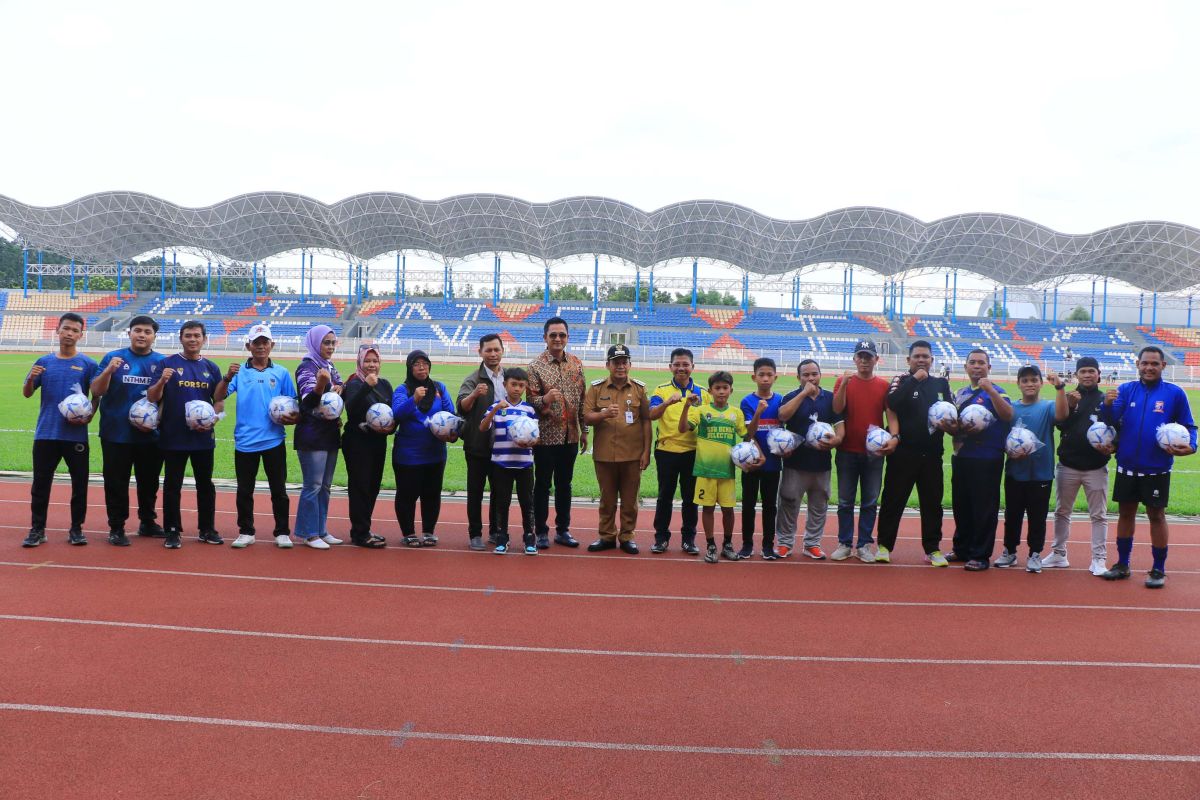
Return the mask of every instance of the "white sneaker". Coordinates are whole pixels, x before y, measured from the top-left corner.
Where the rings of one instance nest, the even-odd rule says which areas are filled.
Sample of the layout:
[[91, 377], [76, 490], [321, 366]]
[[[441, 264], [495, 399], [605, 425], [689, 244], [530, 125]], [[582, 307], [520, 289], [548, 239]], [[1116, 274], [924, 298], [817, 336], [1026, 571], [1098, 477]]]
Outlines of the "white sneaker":
[[343, 543], [343, 540], [326, 533], [320, 537], [322, 541], [329, 545], [337, 545]]
[[1104, 557], [1097, 557], [1092, 559], [1089, 571], [1095, 576], [1099, 576], [1107, 571], [1106, 560]]
[[293, 548], [294, 543], [288, 534], [281, 534], [274, 537], [277, 547], [286, 549]]
[[231, 545], [232, 548], [243, 548], [255, 543], [256, 539], [255, 535], [249, 534], [239, 534]]
[[1017, 557], [1015, 553], [1011, 553], [1007, 550], [1003, 550], [1000, 556], [997, 557], [993, 563], [993, 566], [997, 568], [1005, 568], [1013, 566], [1017, 562]]
[[[1066, 556], [1053, 551], [1042, 560], [1042, 568], [1069, 568], [1069, 562]], [[1107, 570], [1106, 566], [1103, 570]]]
[[312, 548], [320, 550], [326, 550], [330, 549], [330, 545], [318, 537], [304, 540], [306, 545]]
[[1027, 572], [1036, 574], [1041, 572], [1043, 568], [1042, 560], [1039, 553], [1031, 553], [1028, 557], [1026, 564], [1026, 570]]
[[875, 554], [871, 551], [869, 546], [864, 546], [856, 549], [856, 555], [859, 560], [865, 563], [874, 563], [875, 559]]
[[833, 552], [830, 557], [833, 561], [842, 561], [848, 559], [852, 553], [852, 548], [848, 545], [840, 544]]

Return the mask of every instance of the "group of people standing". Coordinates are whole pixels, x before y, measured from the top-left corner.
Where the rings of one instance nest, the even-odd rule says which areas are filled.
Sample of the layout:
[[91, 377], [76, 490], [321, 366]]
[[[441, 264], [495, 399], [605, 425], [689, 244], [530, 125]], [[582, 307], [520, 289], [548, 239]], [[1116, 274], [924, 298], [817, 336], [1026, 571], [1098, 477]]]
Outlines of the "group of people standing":
[[[246, 338], [247, 359], [224, 370], [202, 354], [208, 338], [204, 323], [190, 320], [179, 330], [181, 352], [167, 357], [153, 350], [159, 324], [146, 315], [130, 321], [130, 346], [107, 354], [99, 364], [76, 351], [84, 320], [69, 312], [58, 323], [59, 351], [37, 360], [24, 382], [25, 396], [42, 391], [33, 455], [32, 523], [25, 547], [43, 543], [52, 473], [65, 460], [72, 478], [70, 543], [84, 544], [89, 418], [69, 422], [56, 407], [71, 391], [90, 391], [98, 406], [110, 544], [128, 546], [129, 480], [137, 482], [139, 536], [162, 536], [168, 549], [182, 546], [180, 497], [187, 465], [195, 479], [199, 541], [223, 544], [215, 525], [214, 433], [185, 425], [185, 406], [194, 399], [211, 402], [217, 412], [235, 395], [238, 548], [255, 543], [253, 497], [260, 470], [269, 484], [276, 545], [291, 548], [295, 539], [320, 550], [341, 542], [328, 528], [329, 493], [340, 451], [346, 464], [351, 543], [374, 549], [387, 544], [371, 527], [389, 450], [396, 480], [395, 513], [405, 546], [435, 546], [448, 444], [461, 436], [466, 465], [468, 544], [474, 550], [509, 551], [508, 519], [514, 493], [520, 510], [523, 550], [531, 555], [551, 546], [550, 503], [554, 504], [553, 543], [573, 549], [581, 544], [572, 534], [572, 481], [577, 457], [591, 448], [600, 497], [598, 537], [587, 549], [638, 552], [635, 536], [641, 475], [653, 460], [658, 478], [652, 553], [669, 550], [676, 495], [681, 500], [679, 534], [681, 551], [698, 556], [698, 525], [706, 535], [705, 561], [752, 558], [761, 503], [760, 557], [772, 561], [798, 553], [820, 560], [833, 470], [837, 469], [837, 546], [830, 558], [889, 563], [906, 505], [916, 489], [925, 562], [940, 568], [957, 561], [973, 572], [1016, 564], [1022, 529], [1026, 530], [1027, 571], [1066, 566], [1070, 515], [1080, 488], [1085, 491], [1092, 525], [1092, 573], [1113, 580], [1128, 577], [1136, 512], [1143, 505], [1150, 521], [1153, 562], [1146, 584], [1164, 585], [1168, 532], [1165, 516], [1173, 457], [1196, 452], [1196, 432], [1185, 392], [1162, 379], [1163, 352], [1146, 346], [1138, 355], [1139, 380], [1103, 392], [1096, 359], [1077, 359], [1074, 387], [1030, 364], [1020, 369], [1016, 402], [990, 380], [990, 358], [979, 348], [967, 355], [968, 385], [953, 394], [947, 377], [932, 375], [932, 345], [919, 339], [908, 346], [908, 371], [888, 381], [874, 373], [879, 358], [873, 341], [858, 342], [852, 368], [824, 390], [820, 363], [806, 358], [797, 367], [797, 386], [783, 396], [774, 391], [778, 366], [768, 357], [753, 362], [753, 389], [734, 404], [734, 376], [715, 371], [704, 388], [693, 380], [694, 356], [684, 347], [670, 353], [671, 379], [652, 389], [630, 376], [631, 352], [622, 344], [608, 348], [605, 377], [588, 383], [581, 360], [568, 351], [569, 324], [556, 316], [542, 326], [546, 349], [525, 367], [506, 367], [504, 343], [497, 333], [479, 339], [480, 366], [463, 381], [455, 397], [431, 375], [432, 359], [420, 349], [407, 355], [405, 381], [394, 388], [381, 374], [381, 353], [370, 343], [358, 348], [354, 374], [344, 381], [333, 362], [338, 340], [329, 326], [315, 326], [305, 336], [306, 354], [293, 375], [270, 359], [274, 343], [269, 325], [254, 325]], [[930, 424], [929, 410], [938, 401], [985, 408], [995, 422], [972, 434]], [[734, 549], [736, 469], [729, 455], [744, 439], [758, 443], [758, 458], [741, 473], [741, 546]], [[293, 525], [286, 487], [286, 428], [289, 424], [304, 480]], [[952, 437], [951, 487], [954, 530], [952, 550], [942, 552], [945, 436]], [[1115, 453], [1118, 468], [1113, 496], [1119, 507], [1116, 563], [1107, 566], [1108, 463]], [[1014, 422], [1031, 430], [1042, 446], [1025, 458], [1006, 457], [1005, 440]], [[142, 431], [129, 424], [129, 408], [143, 396], [160, 407], [158, 429]], [[1176, 421], [1190, 429], [1190, 443], [1163, 450], [1154, 439], [1159, 424]], [[812, 442], [782, 456], [772, 451], [771, 431], [780, 427]], [[1098, 419], [1120, 431], [1115, 445], [1093, 446], [1087, 430]], [[441, 410], [463, 417], [458, 433], [437, 432], [426, 423]], [[365, 424], [370, 408], [380, 402], [392, 408], [392, 427], [381, 430]], [[508, 433], [521, 417], [538, 422], [539, 435], [534, 445]], [[318, 407], [329, 391], [342, 397], [346, 417], [323, 415]], [[299, 409], [283, 419], [271, 417], [272, 399], [295, 397]], [[1002, 484], [1006, 498], [1003, 550], [994, 560]], [[1043, 559], [1052, 489], [1058, 487], [1053, 541]], [[880, 447], [867, 447], [874, 427], [891, 434]], [[800, 505], [807, 502], [803, 542], [796, 544]], [[155, 506], [162, 473], [163, 525], [158, 526]], [[814, 440], [808, 430], [818, 421], [830, 427]], [[721, 506], [722, 542], [716, 540], [716, 506]], [[1055, 399], [1040, 397], [1049, 381]], [[485, 525], [485, 488], [491, 488]]]

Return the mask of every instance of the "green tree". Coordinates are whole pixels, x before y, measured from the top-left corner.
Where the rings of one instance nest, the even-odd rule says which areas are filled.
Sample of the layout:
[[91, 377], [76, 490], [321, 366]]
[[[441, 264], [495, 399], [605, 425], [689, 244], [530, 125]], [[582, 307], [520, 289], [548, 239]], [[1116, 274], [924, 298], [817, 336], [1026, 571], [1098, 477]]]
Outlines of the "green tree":
[[1091, 322], [1091, 317], [1089, 311], [1081, 306], [1076, 306], [1066, 318], [1069, 321]]
[[986, 316], [995, 319], [1008, 318], [1008, 309], [997, 302], [987, 311]]
[[801, 308], [805, 310], [813, 310], [817, 307], [811, 295], [805, 294], [802, 299], [801, 304]]

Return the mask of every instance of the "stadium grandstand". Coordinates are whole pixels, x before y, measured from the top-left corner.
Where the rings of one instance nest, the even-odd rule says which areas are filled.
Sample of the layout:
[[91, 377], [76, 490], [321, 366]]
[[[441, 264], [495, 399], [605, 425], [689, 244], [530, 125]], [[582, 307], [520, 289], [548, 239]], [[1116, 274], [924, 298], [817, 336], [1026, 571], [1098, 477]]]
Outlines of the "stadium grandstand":
[[[1029, 221], [997, 214], [966, 214], [927, 223], [885, 208], [847, 208], [804, 221], [781, 221], [729, 203], [690, 200], [648, 213], [610, 198], [572, 198], [542, 205], [496, 195], [465, 195], [434, 202], [388, 193], [361, 195], [330, 205], [290, 193], [249, 194], [205, 208], [184, 208], [147, 195], [112, 191], [53, 207], [33, 207], [0, 195], [0, 222], [24, 249], [23, 288], [0, 291], [0, 346], [46, 346], [59, 313], [74, 309], [88, 319], [88, 346], [113, 346], [134, 314], [152, 314], [170, 335], [188, 318], [207, 322], [216, 347], [233, 345], [257, 322], [270, 321], [283, 352], [295, 351], [310, 325], [328, 323], [346, 340], [374, 340], [393, 353], [418, 347], [442, 356], [470, 358], [479, 335], [497, 330], [511, 350], [533, 354], [542, 349], [541, 322], [560, 315], [572, 325], [572, 349], [595, 360], [615, 341], [634, 346], [640, 361], [665, 363], [670, 348], [688, 346], [702, 363], [739, 365], [765, 354], [788, 366], [812, 356], [836, 369], [848, 365], [858, 338], [877, 341], [887, 365], [899, 366], [908, 340], [929, 338], [939, 361], [956, 369], [976, 346], [988, 351], [998, 372], [1010, 374], [1027, 362], [1061, 369], [1083, 354], [1097, 357], [1105, 371], [1129, 376], [1137, 349], [1151, 343], [1165, 349], [1176, 379], [1190, 380], [1200, 364], [1200, 330], [1192, 329], [1192, 288], [1200, 283], [1200, 230], [1168, 222], [1134, 222], [1085, 235], [1064, 235]], [[490, 299], [456, 297], [456, 264], [492, 253], [491, 282]], [[555, 301], [555, 287], [591, 278], [590, 301]], [[601, 300], [601, 279], [633, 285], [633, 303]], [[544, 274], [501, 269], [505, 254], [519, 254], [544, 265]], [[713, 306], [697, 302], [707, 288], [741, 295], [741, 304]], [[830, 266], [842, 269], [842, 283], [806, 283], [804, 274]], [[906, 313], [906, 292], [946, 310], [940, 315]], [[553, 265], [593, 257], [592, 275], [560, 274]], [[205, 292], [180, 294], [173, 288], [179, 275], [204, 278]], [[841, 296], [840, 310], [801, 307], [805, 296]], [[437, 259], [443, 270], [407, 270], [409, 253]], [[222, 291], [223, 279], [250, 279], [257, 291], [234, 295]], [[707, 275], [702, 263], [737, 267], [741, 279]], [[656, 289], [673, 289], [692, 303], [656, 303]], [[180, 267], [167, 249], [198, 255], [204, 265]], [[664, 265], [690, 263], [692, 278], [662, 276]], [[600, 256], [624, 264], [624, 274], [600, 276]], [[45, 276], [70, 279], [67, 290], [40, 291]], [[1063, 283], [1091, 279], [1092, 292], [1059, 292]], [[440, 296], [412, 296], [408, 289], [419, 284], [441, 286]], [[944, 274], [944, 287], [917, 286], [913, 277]], [[784, 308], [764, 308], [750, 299], [790, 296]], [[336, 280], [345, 292], [314, 294], [314, 283]], [[958, 289], [960, 271], [993, 286]], [[103, 275], [117, 291], [91, 292], [90, 279]], [[71, 263], [42, 263], [41, 250], [69, 257]], [[296, 293], [265, 293], [268, 277]], [[977, 301], [980, 316], [959, 315], [958, 308]], [[1065, 318], [1078, 305], [1088, 310], [1085, 320]], [[1110, 279], [1137, 291], [1109, 293]], [[154, 265], [135, 259], [162, 252]], [[1029, 311], [1020, 318], [1007, 312], [1017, 306]]]

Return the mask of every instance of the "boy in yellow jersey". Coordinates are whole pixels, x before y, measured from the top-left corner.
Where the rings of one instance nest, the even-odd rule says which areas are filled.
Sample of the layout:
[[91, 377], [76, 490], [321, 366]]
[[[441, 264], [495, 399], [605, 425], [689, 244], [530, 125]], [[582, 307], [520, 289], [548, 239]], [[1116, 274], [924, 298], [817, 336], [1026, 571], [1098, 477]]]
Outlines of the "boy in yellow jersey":
[[767, 400], [760, 400], [748, 425], [740, 408], [729, 407], [728, 401], [733, 389], [733, 377], [728, 371], [718, 371], [711, 375], [708, 382], [712, 400], [711, 404], [702, 404], [696, 394], [688, 395], [687, 415], [680, 415], [678, 432], [694, 431], [696, 436], [695, 480], [695, 503], [703, 509], [702, 518], [707, 547], [704, 558], [707, 563], [717, 563], [717, 550], [715, 542], [715, 505], [722, 506], [723, 545], [721, 557], [736, 561], [739, 557], [732, 544], [735, 501], [735, 469], [730, 456], [733, 445], [754, 435], [760, 418], [767, 405]]

